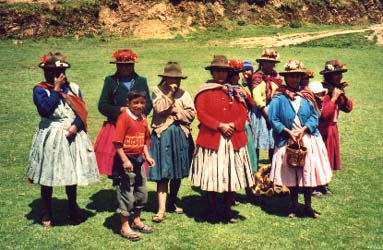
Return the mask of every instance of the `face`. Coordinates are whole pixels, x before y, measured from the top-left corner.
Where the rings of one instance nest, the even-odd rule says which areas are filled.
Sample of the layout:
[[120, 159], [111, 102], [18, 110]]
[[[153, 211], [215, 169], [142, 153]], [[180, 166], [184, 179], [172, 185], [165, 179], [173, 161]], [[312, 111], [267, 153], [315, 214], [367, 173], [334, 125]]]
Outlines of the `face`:
[[305, 76], [303, 76], [300, 83], [302, 87], [307, 86], [309, 83], [309, 77]]
[[175, 77], [165, 77], [163, 78], [164, 80], [164, 86], [177, 85], [177, 88], [179, 88], [181, 82], [181, 78]]
[[247, 79], [249, 79], [251, 76], [252, 75], [252, 71], [251, 70], [247, 70], [242, 73], [244, 78]]
[[261, 64], [264, 72], [269, 72], [273, 71], [273, 70], [275, 66], [275, 62], [271, 61], [262, 61]]
[[341, 72], [336, 72], [334, 73], [330, 73], [328, 77], [329, 77], [330, 81], [330, 83], [333, 83], [334, 85], [338, 85], [340, 84], [343, 77], [343, 73]]
[[220, 68], [216, 68], [211, 71], [212, 76], [214, 81], [221, 84], [227, 83], [226, 82], [228, 75], [228, 71], [225, 69]]
[[137, 97], [133, 99], [128, 101], [128, 107], [133, 114], [137, 116], [141, 116], [144, 110], [146, 105], [146, 101], [144, 97]]
[[240, 73], [235, 73], [231, 76], [230, 81], [230, 83], [236, 85], [238, 85], [239, 79], [240, 79], [239, 74]]
[[54, 82], [54, 78], [57, 78], [62, 74], [66, 75], [65, 74], [65, 69], [61, 68], [53, 68], [51, 69], [44, 69], [44, 76], [47, 82], [53, 84]]
[[129, 76], [133, 71], [134, 73], [134, 64], [116, 64], [117, 69], [117, 73], [120, 77], [124, 77]]
[[293, 89], [297, 90], [299, 87], [299, 86], [301, 79], [301, 74], [297, 73], [290, 73], [285, 75], [285, 81], [288, 86]]

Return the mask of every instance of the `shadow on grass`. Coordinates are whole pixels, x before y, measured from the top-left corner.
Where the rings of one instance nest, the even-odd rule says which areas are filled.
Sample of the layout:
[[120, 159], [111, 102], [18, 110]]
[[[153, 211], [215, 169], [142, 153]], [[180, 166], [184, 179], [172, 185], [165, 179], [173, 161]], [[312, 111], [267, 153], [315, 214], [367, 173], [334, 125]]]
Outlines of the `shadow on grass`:
[[[52, 198], [52, 214], [54, 226], [62, 226], [73, 225], [68, 217], [68, 203], [66, 199], [62, 199]], [[33, 221], [34, 224], [40, 224], [42, 216], [41, 212], [42, 210], [42, 203], [41, 199], [36, 199], [30, 203], [28, 207], [31, 207], [31, 211], [27, 214], [25, 216], [27, 219]], [[82, 223], [86, 221], [88, 218], [92, 217], [96, 214], [88, 210], [83, 209], [79, 209], [79, 213], [86, 219]]]
[[101, 190], [94, 194], [90, 197], [91, 202], [86, 206], [86, 208], [94, 210], [97, 212], [113, 212], [116, 210], [117, 206], [116, 191], [113, 189], [109, 189], [105, 190]]

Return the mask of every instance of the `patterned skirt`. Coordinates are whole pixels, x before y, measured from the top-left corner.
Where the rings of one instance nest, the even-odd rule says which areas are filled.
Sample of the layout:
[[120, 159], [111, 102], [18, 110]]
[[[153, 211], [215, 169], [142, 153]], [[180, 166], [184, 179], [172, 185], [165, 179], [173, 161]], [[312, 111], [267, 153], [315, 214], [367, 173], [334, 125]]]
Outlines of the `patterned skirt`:
[[221, 137], [220, 143], [218, 151], [201, 147], [197, 145], [193, 159], [189, 178], [194, 186], [200, 187], [203, 191], [210, 191], [222, 193], [223, 192], [234, 192], [245, 188], [254, 186], [254, 181], [251, 169], [248, 151], [246, 146], [242, 147], [238, 151], [234, 151], [233, 145], [230, 140]]
[[250, 122], [251, 120], [251, 125], [254, 131], [254, 140], [255, 148], [258, 149], [272, 149], [274, 148], [274, 144], [273, 131], [272, 129], [267, 127], [267, 123], [264, 117], [263, 117], [261, 109], [257, 108], [258, 107], [253, 107], [249, 112]]
[[291, 187], [295, 186], [306, 187], [313, 187], [325, 185], [330, 182], [332, 175], [332, 171], [330, 166], [326, 148], [321, 136], [316, 136], [305, 133], [302, 139], [303, 144], [307, 149], [307, 153], [304, 167], [291, 167], [287, 164], [286, 145], [280, 148], [276, 147], [274, 153], [270, 175], [270, 179], [277, 185], [285, 185]]
[[86, 185], [95, 182], [99, 179], [99, 175], [95, 155], [92, 144], [87, 134], [83, 131], [79, 132], [72, 140], [68, 140], [65, 134], [66, 130], [60, 127], [48, 126], [40, 126], [35, 133], [32, 144], [27, 171], [27, 176], [32, 182], [47, 186]]
[[162, 132], [159, 139], [155, 132], [152, 133], [150, 141], [150, 153], [155, 162], [154, 167], [150, 168], [149, 167], [148, 180], [153, 181], [158, 181], [162, 179], [181, 179], [189, 175], [191, 160], [194, 150], [194, 144], [191, 135], [187, 138], [180, 126], [173, 124], [163, 132]]

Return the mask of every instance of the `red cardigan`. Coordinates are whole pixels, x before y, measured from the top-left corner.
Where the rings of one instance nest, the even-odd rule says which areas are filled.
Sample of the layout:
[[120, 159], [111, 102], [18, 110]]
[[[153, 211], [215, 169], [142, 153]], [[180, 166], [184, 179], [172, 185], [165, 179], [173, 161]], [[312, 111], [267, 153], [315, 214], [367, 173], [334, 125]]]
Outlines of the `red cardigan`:
[[233, 122], [235, 126], [235, 130], [233, 134], [230, 138], [235, 151], [246, 145], [248, 140], [245, 130], [245, 124], [247, 117], [246, 107], [235, 99], [230, 103], [230, 99], [226, 93], [220, 89], [210, 89], [200, 92], [195, 98], [195, 105], [198, 119], [200, 122], [198, 136], [196, 140], [196, 144], [202, 147], [211, 149], [218, 150], [221, 136], [221, 132], [217, 129], [220, 123], [229, 123]]

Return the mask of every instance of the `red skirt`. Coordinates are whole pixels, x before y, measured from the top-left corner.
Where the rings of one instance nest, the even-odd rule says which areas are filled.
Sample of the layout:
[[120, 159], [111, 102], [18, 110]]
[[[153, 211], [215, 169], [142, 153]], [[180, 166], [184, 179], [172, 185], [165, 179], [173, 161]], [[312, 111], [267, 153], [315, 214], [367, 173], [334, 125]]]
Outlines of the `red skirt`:
[[99, 170], [99, 173], [104, 175], [108, 175], [108, 176], [112, 174], [112, 169], [113, 165], [114, 157], [116, 153], [114, 146], [112, 142], [115, 131], [115, 124], [105, 121], [97, 137], [95, 142], [94, 149]]
[[340, 150], [339, 135], [338, 129], [336, 125], [335, 123], [335, 125], [321, 126], [319, 128], [321, 134], [325, 143], [328, 154], [329, 161], [332, 169], [333, 171], [337, 170], [341, 170], [342, 167], [341, 162]]

